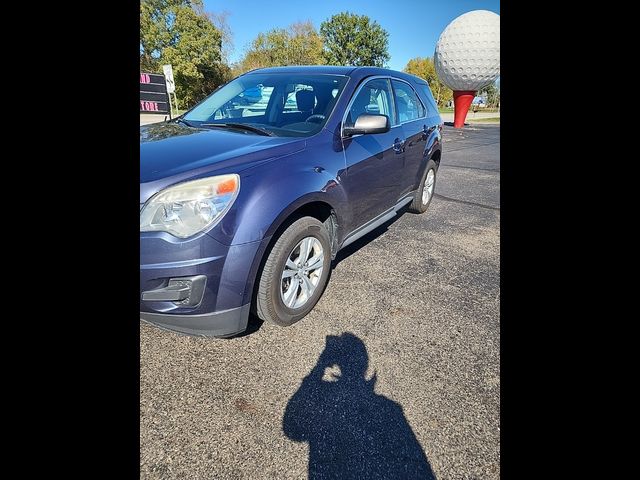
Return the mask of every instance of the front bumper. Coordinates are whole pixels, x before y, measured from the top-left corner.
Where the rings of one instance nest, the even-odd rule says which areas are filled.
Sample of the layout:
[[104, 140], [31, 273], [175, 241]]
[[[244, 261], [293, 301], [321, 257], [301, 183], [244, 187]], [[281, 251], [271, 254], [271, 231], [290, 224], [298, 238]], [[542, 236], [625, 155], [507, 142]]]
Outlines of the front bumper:
[[[247, 326], [254, 280], [261, 256], [270, 238], [255, 242], [229, 246], [222, 244], [206, 233], [190, 239], [179, 239], [164, 232], [141, 232], [140, 237], [140, 319], [166, 329], [188, 334], [222, 337], [234, 335], [245, 330]], [[202, 279], [203, 290], [198, 291], [196, 297], [183, 301], [171, 301], [162, 299], [181, 299], [185, 294], [172, 292], [172, 288], [182, 291], [184, 285], [197, 285], [192, 279]]]
[[250, 303], [244, 306], [224, 311], [195, 315], [157, 314], [159, 313], [140, 312], [141, 321], [172, 331], [192, 335], [220, 337], [228, 337], [243, 332], [247, 327], [250, 308]]

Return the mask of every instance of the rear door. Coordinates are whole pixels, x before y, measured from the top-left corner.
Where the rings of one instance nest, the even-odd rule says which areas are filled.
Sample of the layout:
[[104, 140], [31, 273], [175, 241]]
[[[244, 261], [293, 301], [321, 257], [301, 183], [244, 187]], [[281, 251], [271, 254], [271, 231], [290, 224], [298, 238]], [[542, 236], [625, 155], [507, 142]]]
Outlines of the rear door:
[[404, 168], [402, 182], [402, 193], [406, 193], [416, 188], [416, 183], [420, 181], [417, 177], [420, 171], [427, 139], [432, 128], [427, 121], [426, 109], [417, 94], [409, 83], [396, 79], [392, 79], [392, 83], [399, 123], [403, 130], [405, 137], [405, 149]]
[[389, 132], [377, 134], [356, 135], [342, 139], [347, 171], [343, 184], [351, 204], [354, 226], [361, 226], [381, 213], [395, 205], [402, 188], [401, 184], [404, 153], [404, 138], [401, 127], [396, 123], [391, 84], [388, 78], [375, 78], [365, 82], [356, 93], [347, 111], [345, 125], [353, 125], [360, 114], [380, 114], [387, 115], [392, 126]]

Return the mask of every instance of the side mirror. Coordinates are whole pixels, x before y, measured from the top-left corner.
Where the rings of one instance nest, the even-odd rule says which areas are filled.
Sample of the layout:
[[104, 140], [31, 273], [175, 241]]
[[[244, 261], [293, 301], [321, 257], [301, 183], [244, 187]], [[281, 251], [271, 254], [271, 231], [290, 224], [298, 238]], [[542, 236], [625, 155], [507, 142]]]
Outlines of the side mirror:
[[358, 134], [370, 134], [385, 133], [390, 130], [390, 124], [388, 116], [380, 114], [361, 114], [356, 120], [354, 126], [347, 126], [343, 127], [343, 132], [344, 136], [352, 136]]

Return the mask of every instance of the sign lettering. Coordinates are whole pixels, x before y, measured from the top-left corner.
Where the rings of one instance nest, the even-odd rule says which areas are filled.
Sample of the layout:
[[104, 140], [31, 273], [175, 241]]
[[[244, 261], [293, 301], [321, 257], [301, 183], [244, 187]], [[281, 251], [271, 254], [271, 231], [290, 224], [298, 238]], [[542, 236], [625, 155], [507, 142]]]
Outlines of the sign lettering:
[[165, 113], [170, 113], [170, 108], [169, 99], [167, 91], [167, 86], [164, 75], [159, 74], [140, 72], [140, 112]]

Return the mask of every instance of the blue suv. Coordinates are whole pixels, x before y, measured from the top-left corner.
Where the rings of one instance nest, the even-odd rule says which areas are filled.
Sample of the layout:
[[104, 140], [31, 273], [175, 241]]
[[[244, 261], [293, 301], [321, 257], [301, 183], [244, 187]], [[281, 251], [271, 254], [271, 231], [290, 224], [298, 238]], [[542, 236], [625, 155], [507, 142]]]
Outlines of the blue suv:
[[145, 321], [176, 332], [225, 338], [245, 331], [250, 313], [280, 326], [289, 326], [304, 317], [316, 305], [328, 281], [331, 265], [338, 251], [395, 216], [405, 206], [414, 213], [424, 213], [432, 200], [441, 153], [442, 121], [427, 82], [410, 74], [373, 67], [298, 66], [260, 69], [242, 75], [219, 88], [191, 110], [173, 120], [140, 127], [140, 318]]

